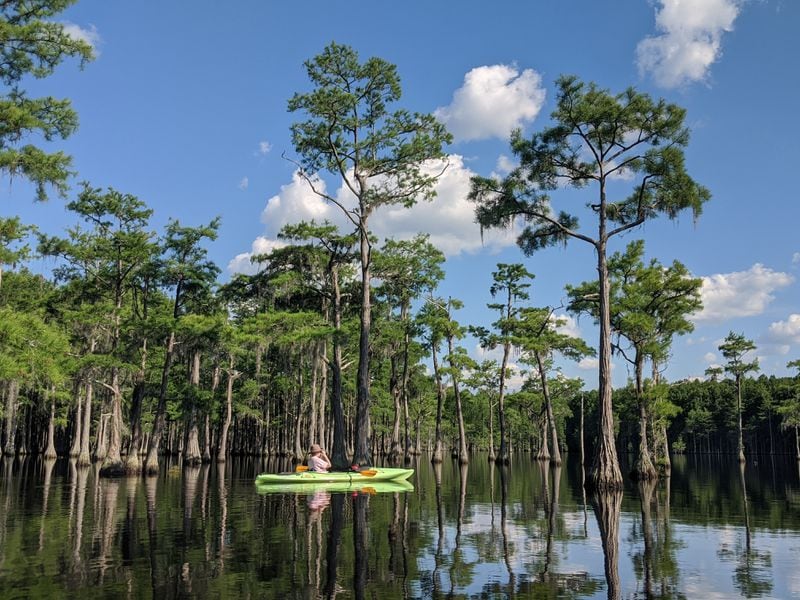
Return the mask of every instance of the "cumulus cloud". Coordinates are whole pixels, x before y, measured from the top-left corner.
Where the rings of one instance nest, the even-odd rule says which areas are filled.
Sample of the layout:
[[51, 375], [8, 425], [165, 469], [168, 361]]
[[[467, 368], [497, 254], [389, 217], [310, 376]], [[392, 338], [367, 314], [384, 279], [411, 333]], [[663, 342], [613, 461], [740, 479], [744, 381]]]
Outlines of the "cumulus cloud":
[[248, 189], [249, 183], [249, 178], [245, 176], [240, 181], [238, 185], [238, 188], [243, 191]]
[[[420, 201], [408, 209], [401, 206], [385, 206], [375, 211], [370, 218], [370, 229], [381, 241], [387, 238], [410, 239], [420, 233], [429, 234], [431, 243], [450, 257], [465, 253], [473, 253], [486, 249], [492, 253], [515, 243], [515, 233], [509, 230], [489, 230], [482, 233], [475, 222], [474, 205], [467, 198], [473, 171], [464, 165], [463, 157], [451, 154], [446, 168], [436, 184], [437, 195], [433, 201]], [[281, 187], [280, 192], [268, 199], [260, 218], [265, 227], [264, 238], [275, 239], [284, 225], [313, 220], [320, 222], [327, 220], [339, 227], [341, 231], [354, 231], [354, 226], [337, 206], [322, 199], [299, 174], [295, 173], [291, 182]], [[330, 194], [347, 209], [354, 205], [354, 198], [343, 183], [335, 192], [329, 192], [324, 180], [314, 179], [314, 185], [318, 191]], [[424, 169], [431, 173], [441, 173], [443, 165], [438, 162], [425, 165]]]
[[63, 22], [61, 23], [64, 32], [71, 38], [82, 41], [92, 46], [95, 55], [99, 55], [98, 46], [101, 41], [101, 37], [95, 25], [90, 25], [88, 29], [71, 22]]
[[641, 74], [650, 73], [658, 85], [669, 88], [706, 80], [711, 65], [721, 57], [721, 42], [723, 33], [732, 31], [734, 22], [740, 11], [742, 0], [658, 0], [659, 7], [656, 12], [656, 28], [660, 35], [648, 37], [639, 42], [636, 51], [636, 60]]
[[262, 255], [266, 255], [275, 250], [287, 245], [279, 240], [275, 240], [260, 236], [253, 241], [250, 252], [240, 253], [229, 262], [228, 267], [228, 271], [232, 273], [254, 274], [263, 268], [263, 264], [253, 262], [251, 257]]
[[[449, 165], [436, 184], [437, 195], [431, 202], [423, 201], [419, 202], [409, 209], [399, 206], [384, 207], [377, 211], [371, 219], [372, 231], [381, 238], [409, 239], [420, 233], [430, 234], [430, 242], [448, 256], [477, 252], [484, 248], [494, 251], [515, 244], [514, 232], [495, 229], [484, 231], [482, 236], [479, 226], [475, 222], [475, 205], [467, 199], [470, 187], [470, 179], [475, 173], [465, 166], [463, 158], [458, 155], [451, 155], [448, 160]], [[432, 164], [425, 167], [431, 172], [439, 172], [442, 165]]]
[[264, 155], [268, 154], [271, 150], [272, 149], [272, 145], [270, 142], [266, 141], [260, 141], [258, 147], [258, 152], [260, 155]]
[[709, 352], [704, 355], [704, 358], [705, 362], [710, 363], [714, 363], [717, 359], [717, 358], [716, 354], [712, 352]]
[[578, 362], [578, 368], [582, 370], [595, 371], [599, 369], [599, 359], [590, 357], [585, 357]]
[[795, 279], [789, 274], [775, 271], [756, 262], [749, 270], [724, 274], [717, 274], [702, 278], [701, 294], [704, 306], [702, 310], [694, 315], [693, 319], [697, 321], [720, 322], [732, 318], [754, 316], [763, 313], [767, 306], [774, 298], [774, 292], [791, 284]]
[[554, 313], [551, 318], [553, 320], [557, 320], [561, 323], [556, 327], [556, 331], [562, 334], [577, 338], [581, 338], [582, 334], [576, 318], [565, 313], [561, 314], [556, 314]]
[[496, 177], [501, 177], [509, 174], [517, 165], [514, 160], [507, 156], [501, 153], [498, 158], [496, 164], [495, 171], [492, 175]]
[[786, 320], [773, 322], [769, 327], [767, 332], [760, 338], [761, 348], [765, 353], [772, 354], [786, 355], [790, 350], [792, 345], [800, 344], [800, 314], [794, 313], [789, 315]]
[[458, 141], [485, 139], [495, 137], [503, 139], [507, 138], [512, 130], [532, 121], [538, 114], [544, 102], [546, 93], [542, 85], [541, 76], [533, 69], [526, 69], [521, 72], [515, 67], [503, 64], [477, 67], [465, 74], [463, 85], [454, 92], [452, 101], [448, 106], [440, 107], [434, 113], [437, 118], [445, 124]]

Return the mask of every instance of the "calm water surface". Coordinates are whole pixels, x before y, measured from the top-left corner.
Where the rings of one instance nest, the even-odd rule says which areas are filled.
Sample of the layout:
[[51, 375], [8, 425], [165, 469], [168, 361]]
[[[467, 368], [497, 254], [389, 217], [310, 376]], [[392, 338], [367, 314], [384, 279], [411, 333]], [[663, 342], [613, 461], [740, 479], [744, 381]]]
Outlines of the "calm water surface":
[[526, 598], [800, 598], [800, 475], [796, 462], [779, 458], [748, 464], [742, 474], [737, 463], [708, 457], [677, 457], [671, 478], [651, 485], [630, 485], [620, 494], [584, 496], [579, 465], [569, 462], [561, 469], [549, 469], [520, 454], [509, 468], [492, 468], [481, 454], [465, 469], [449, 461], [435, 470], [424, 456], [417, 462], [412, 491], [383, 493], [369, 488], [347, 493], [268, 493], [252, 484], [257, 472], [285, 470], [286, 464], [244, 459], [193, 469], [167, 466], [159, 477], [107, 480], [97, 478], [97, 468], [77, 469], [68, 461], [0, 459], [0, 598], [427, 598], [431, 597]]

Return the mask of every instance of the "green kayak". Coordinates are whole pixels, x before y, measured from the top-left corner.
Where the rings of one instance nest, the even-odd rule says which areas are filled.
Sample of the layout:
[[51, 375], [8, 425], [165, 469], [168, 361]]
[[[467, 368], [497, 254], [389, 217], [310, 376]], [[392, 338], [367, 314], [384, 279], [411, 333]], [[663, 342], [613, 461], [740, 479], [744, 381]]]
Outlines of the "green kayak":
[[257, 484], [256, 489], [258, 494], [313, 494], [317, 492], [325, 492], [334, 493], [338, 492], [367, 494], [409, 492], [414, 490], [414, 486], [406, 480], [391, 480], [372, 482], [359, 481], [353, 482], [330, 482], [282, 484]]
[[365, 484], [370, 482], [406, 480], [414, 473], [414, 469], [376, 467], [359, 472], [352, 471], [323, 473], [309, 471], [278, 474], [261, 474], [256, 477], [256, 483], [260, 485], [270, 484], [295, 485], [301, 484], [334, 483], [344, 483], [350, 486]]

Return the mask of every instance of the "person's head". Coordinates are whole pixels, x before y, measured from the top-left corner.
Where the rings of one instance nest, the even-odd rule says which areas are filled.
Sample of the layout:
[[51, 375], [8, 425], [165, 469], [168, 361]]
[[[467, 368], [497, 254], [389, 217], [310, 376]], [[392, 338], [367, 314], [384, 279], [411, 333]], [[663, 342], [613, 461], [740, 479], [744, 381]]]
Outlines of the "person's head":
[[318, 454], [322, 451], [321, 447], [317, 444], [312, 444], [309, 451], [309, 454], [313, 456]]

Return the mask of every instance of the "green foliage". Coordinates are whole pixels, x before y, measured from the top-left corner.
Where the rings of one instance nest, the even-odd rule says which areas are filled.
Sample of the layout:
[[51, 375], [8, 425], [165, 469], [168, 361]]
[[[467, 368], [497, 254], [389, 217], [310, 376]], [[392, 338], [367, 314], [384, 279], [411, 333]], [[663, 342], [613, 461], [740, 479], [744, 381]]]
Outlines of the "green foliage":
[[[431, 198], [437, 174], [430, 174], [423, 168], [426, 161], [443, 157], [442, 146], [450, 141], [451, 137], [433, 116], [400, 110], [390, 112], [390, 106], [401, 98], [400, 82], [395, 66], [379, 58], [371, 58], [362, 63], [353, 48], [332, 42], [319, 55], [305, 63], [308, 77], [314, 87], [311, 92], [294, 94], [288, 105], [290, 111], [304, 113], [309, 119], [292, 125], [292, 137], [305, 176], [316, 192], [337, 204], [335, 199], [323, 193], [310, 179], [319, 171], [327, 171], [341, 176], [360, 203], [356, 211], [364, 218], [378, 206], [399, 203], [409, 206], [419, 198]], [[353, 224], [360, 226], [357, 218]]]
[[[593, 83], [586, 84], [571, 76], [562, 76], [557, 82], [556, 108], [551, 115], [553, 125], [525, 139], [519, 130], [512, 135], [511, 148], [521, 164], [503, 180], [479, 177], [473, 179], [470, 198], [477, 202], [476, 216], [482, 227], [509, 227], [518, 216], [522, 218], [524, 227], [518, 239], [519, 246], [528, 254], [548, 245], [565, 242], [571, 237], [595, 244], [662, 214], [674, 219], [683, 209], [690, 208], [697, 218], [710, 193], [690, 178], [685, 169], [683, 149], [688, 144], [689, 134], [684, 125], [685, 110], [662, 100], [656, 101], [632, 88], [615, 95]], [[579, 232], [577, 217], [565, 211], [553, 215], [549, 194], [564, 185], [580, 188], [592, 183], [599, 185], [598, 201], [588, 205], [601, 226], [595, 239]], [[627, 198], [607, 199], [606, 183], [621, 174], [630, 175], [636, 183]], [[605, 230], [605, 221], [617, 224], [615, 229]]]
[[68, 58], [77, 58], [82, 66], [94, 57], [92, 47], [85, 41], [69, 36], [64, 25], [52, 19], [72, 4], [75, 0], [33, 0], [24, 2], [16, 1], [5, 2], [0, 5], [0, 79], [4, 86], [0, 101], [0, 172], [10, 177], [22, 176], [35, 184], [37, 200], [47, 199], [47, 186], [52, 186], [61, 196], [66, 193], [71, 163], [70, 157], [60, 151], [48, 153], [32, 143], [25, 143], [30, 137], [39, 137], [48, 142], [56, 138], [67, 138], [77, 129], [78, 118], [69, 101], [52, 97], [28, 98], [22, 86], [26, 77], [44, 78], [52, 74], [58, 65]]

